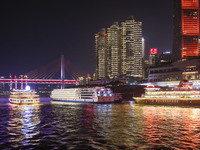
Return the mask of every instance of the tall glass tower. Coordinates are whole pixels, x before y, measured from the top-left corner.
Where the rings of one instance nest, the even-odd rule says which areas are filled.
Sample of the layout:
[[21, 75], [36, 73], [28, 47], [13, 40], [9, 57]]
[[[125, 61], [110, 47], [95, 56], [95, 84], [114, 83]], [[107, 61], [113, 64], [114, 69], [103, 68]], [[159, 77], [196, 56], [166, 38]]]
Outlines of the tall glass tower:
[[175, 59], [178, 60], [196, 56], [199, 56], [199, 45], [198, 41], [199, 37], [199, 0], [174, 0], [174, 13], [173, 17], [174, 25], [173, 54]]

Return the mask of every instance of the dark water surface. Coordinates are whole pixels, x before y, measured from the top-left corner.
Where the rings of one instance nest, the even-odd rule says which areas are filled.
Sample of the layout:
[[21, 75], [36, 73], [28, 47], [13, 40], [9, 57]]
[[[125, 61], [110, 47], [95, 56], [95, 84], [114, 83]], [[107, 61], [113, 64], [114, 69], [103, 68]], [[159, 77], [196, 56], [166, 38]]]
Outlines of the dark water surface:
[[200, 149], [200, 108], [167, 106], [147, 106], [135, 104], [132, 102], [125, 102], [118, 104], [55, 104], [51, 104], [47, 101], [43, 100], [42, 104], [36, 105], [17, 105], [1, 102], [0, 109], [0, 149], [79, 149], [100, 149], [104, 150], [139, 149]]

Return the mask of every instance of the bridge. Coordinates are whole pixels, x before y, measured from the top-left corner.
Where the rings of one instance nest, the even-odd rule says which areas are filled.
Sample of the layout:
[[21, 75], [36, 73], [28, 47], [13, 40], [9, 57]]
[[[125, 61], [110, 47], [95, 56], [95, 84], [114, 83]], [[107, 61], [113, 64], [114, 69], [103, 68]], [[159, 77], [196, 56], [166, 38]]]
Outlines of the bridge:
[[[25, 83], [30, 84], [28, 83], [33, 84], [62, 84], [62, 80], [56, 79], [0, 79], [0, 83], [7, 83], [11, 84], [15, 83], [19, 84], [17, 83]], [[77, 84], [80, 83], [76, 80], [64, 80], [64, 84]]]
[[[16, 85], [21, 84], [21, 88], [22, 90], [24, 83], [25, 85], [32, 84], [56, 84], [61, 85], [61, 88], [64, 88], [64, 85], [75, 85], [79, 84], [78, 77], [77, 73], [74, 73], [71, 68], [73, 68], [68, 60], [64, 60], [64, 56], [63, 55], [60, 57], [62, 58], [57, 60], [39, 68], [31, 71], [17, 78], [16, 74], [14, 78], [13, 79], [11, 73], [9, 79], [1, 78], [0, 79], [0, 83], [5, 83], [9, 84], [11, 90], [14, 84], [16, 89], [17, 87], [18, 86]], [[67, 75], [67, 80], [66, 78]]]

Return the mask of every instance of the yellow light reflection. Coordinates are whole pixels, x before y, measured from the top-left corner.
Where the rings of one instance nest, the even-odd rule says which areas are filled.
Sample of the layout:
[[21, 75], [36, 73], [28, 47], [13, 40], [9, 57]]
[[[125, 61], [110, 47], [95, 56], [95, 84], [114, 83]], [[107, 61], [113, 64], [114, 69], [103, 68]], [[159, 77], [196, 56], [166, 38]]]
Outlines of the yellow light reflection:
[[34, 136], [39, 134], [40, 132], [40, 131], [37, 127], [37, 126], [40, 122], [40, 119], [38, 115], [39, 111], [39, 105], [20, 105], [10, 104], [10, 108], [8, 126], [8, 133], [11, 135], [10, 142], [12, 142], [16, 143], [16, 147], [19, 146], [24, 146], [28, 145], [34, 141], [30, 142]]

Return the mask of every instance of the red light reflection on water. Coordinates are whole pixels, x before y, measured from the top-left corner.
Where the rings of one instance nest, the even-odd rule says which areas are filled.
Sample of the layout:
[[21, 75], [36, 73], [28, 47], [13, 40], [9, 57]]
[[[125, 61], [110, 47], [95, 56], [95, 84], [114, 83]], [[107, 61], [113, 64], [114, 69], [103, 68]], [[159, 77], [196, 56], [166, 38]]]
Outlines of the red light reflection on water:
[[185, 149], [193, 149], [200, 148], [199, 143], [200, 141], [199, 136], [200, 138], [200, 133], [198, 132], [200, 127], [200, 119], [199, 117], [200, 113], [200, 109], [191, 108], [171, 107], [157, 107], [145, 106], [147, 107], [143, 107], [144, 119], [143, 117], [144, 122], [143, 127], [144, 132], [140, 135], [144, 142], [148, 142], [151, 146], [158, 147], [167, 147]]

